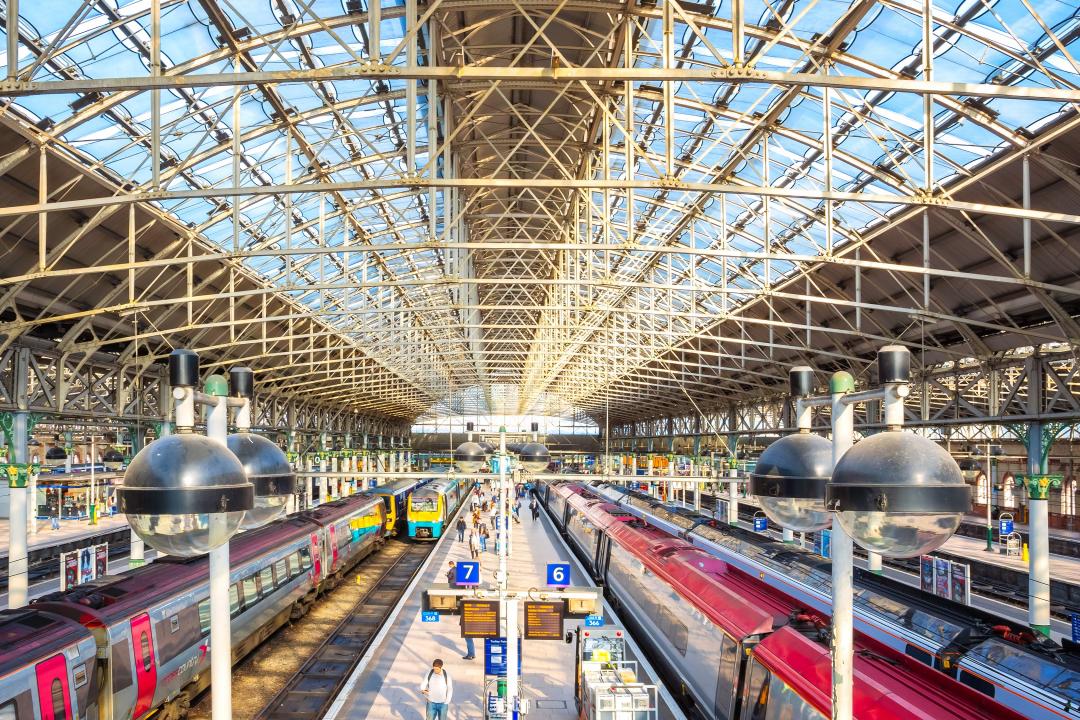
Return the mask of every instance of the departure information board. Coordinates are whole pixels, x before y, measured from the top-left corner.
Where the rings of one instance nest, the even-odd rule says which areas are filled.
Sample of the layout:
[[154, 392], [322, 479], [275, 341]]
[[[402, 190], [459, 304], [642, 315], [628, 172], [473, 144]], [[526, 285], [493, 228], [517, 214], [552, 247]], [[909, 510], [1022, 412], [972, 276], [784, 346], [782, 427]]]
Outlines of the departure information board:
[[491, 600], [464, 599], [460, 600], [461, 634], [462, 638], [491, 638], [500, 636], [500, 621], [499, 602]]
[[524, 639], [545, 640], [563, 640], [563, 611], [564, 603], [560, 601], [551, 602], [543, 601], [525, 601], [524, 606]]

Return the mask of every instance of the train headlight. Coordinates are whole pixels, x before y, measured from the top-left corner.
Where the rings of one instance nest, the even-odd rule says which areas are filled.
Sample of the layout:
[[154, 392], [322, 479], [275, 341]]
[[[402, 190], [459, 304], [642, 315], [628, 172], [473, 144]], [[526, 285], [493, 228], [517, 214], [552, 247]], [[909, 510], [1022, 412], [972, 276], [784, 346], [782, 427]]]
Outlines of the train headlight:
[[750, 493], [758, 498], [765, 513], [771, 521], [782, 527], [801, 532], [819, 531], [831, 525], [831, 513], [825, 507], [825, 488], [829, 478], [832, 461], [832, 444], [824, 438], [805, 431], [776, 440], [762, 453], [750, 478]]
[[474, 473], [479, 471], [486, 461], [486, 455], [484, 449], [478, 443], [472, 442], [464, 442], [455, 449], [453, 456], [455, 465], [460, 472], [467, 473]]
[[842, 527], [861, 548], [889, 557], [914, 557], [936, 550], [955, 532], [970, 504], [970, 491], [956, 462], [943, 448], [927, 438], [902, 431], [886, 431], [868, 437], [852, 446], [837, 463], [826, 491], [826, 505], [835, 511]]
[[246, 513], [240, 527], [247, 530], [259, 527], [284, 516], [288, 499], [296, 490], [296, 480], [284, 452], [267, 438], [248, 432], [230, 434], [227, 439], [227, 447], [240, 460], [248, 480], [254, 487], [254, 507]]

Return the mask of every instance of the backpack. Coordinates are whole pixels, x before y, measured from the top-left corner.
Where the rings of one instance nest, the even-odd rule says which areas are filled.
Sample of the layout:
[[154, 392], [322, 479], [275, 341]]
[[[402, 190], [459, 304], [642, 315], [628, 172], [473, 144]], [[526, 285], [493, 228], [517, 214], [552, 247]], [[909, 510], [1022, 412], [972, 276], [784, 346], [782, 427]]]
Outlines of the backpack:
[[[430, 679], [434, 673], [433, 669], [429, 669], [429, 670], [425, 678], [424, 686], [430, 689]], [[443, 674], [446, 679], [446, 682], [448, 686], [452, 683], [451, 682], [448, 671], [444, 667]]]

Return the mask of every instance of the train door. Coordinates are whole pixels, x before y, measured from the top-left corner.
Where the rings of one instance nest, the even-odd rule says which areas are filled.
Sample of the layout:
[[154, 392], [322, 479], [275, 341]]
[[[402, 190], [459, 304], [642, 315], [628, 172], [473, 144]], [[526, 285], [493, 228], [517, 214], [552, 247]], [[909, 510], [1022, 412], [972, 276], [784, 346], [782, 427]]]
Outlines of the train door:
[[336, 540], [336, 526], [330, 525], [328, 528], [329, 541], [331, 550], [331, 570], [337, 567], [338, 561], [338, 548]]
[[131, 620], [131, 633], [133, 652], [135, 663], [135, 674], [137, 686], [137, 697], [133, 715], [136, 720], [151, 710], [156, 689], [156, 661], [153, 648], [153, 640], [150, 622], [148, 615], [144, 613]]
[[66, 659], [62, 652], [36, 665], [36, 673], [39, 707], [41, 720], [68, 720], [74, 717], [72, 710], [71, 699]]
[[314, 533], [310, 535], [311, 545], [311, 550], [313, 561], [313, 570], [315, 584], [321, 580], [322, 560], [318, 533]]
[[597, 544], [596, 556], [594, 566], [596, 569], [596, 580], [599, 582], [604, 582], [610, 555], [610, 539], [607, 534], [601, 532]]

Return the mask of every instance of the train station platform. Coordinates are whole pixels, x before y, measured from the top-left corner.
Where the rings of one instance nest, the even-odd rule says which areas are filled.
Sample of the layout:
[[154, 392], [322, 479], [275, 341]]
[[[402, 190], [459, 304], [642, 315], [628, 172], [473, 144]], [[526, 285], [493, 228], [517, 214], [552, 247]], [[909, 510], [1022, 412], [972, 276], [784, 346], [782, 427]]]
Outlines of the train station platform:
[[[449, 720], [484, 719], [484, 640], [476, 640], [476, 660], [463, 660], [466, 650], [457, 615], [443, 615], [438, 623], [424, 623], [421, 618], [423, 590], [434, 583], [444, 582], [449, 561], [470, 560], [467, 542], [458, 542], [454, 531], [443, 538], [399, 608], [399, 615], [384, 628], [384, 638], [361, 662], [326, 717], [330, 720], [423, 720], [426, 704], [419, 686], [435, 658], [442, 658], [455, 686], [449, 712]], [[571, 720], [578, 717], [574, 699], [575, 645], [556, 641], [522, 640], [522, 694], [532, 702], [528, 720]], [[547, 562], [571, 562], [573, 585], [591, 585], [544, 514], [533, 522], [523, 503], [522, 522], [513, 526], [511, 557], [508, 566], [511, 586], [545, 587]], [[493, 587], [493, 572], [499, 567], [493, 541], [481, 556], [481, 584]], [[670, 710], [670, 701], [661, 705], [659, 718], [682, 718], [681, 712]], [[573, 630], [581, 621], [566, 618], [565, 630]]]
[[[126, 516], [120, 513], [113, 515], [100, 517], [96, 525], [90, 525], [87, 520], [61, 520], [59, 529], [53, 531], [49, 520], [37, 519], [37, 533], [28, 537], [28, 550], [32, 552], [52, 546], [64, 545], [86, 539], [108, 534], [128, 527]], [[0, 558], [7, 558], [10, 535], [8, 518], [1, 518], [0, 523]]]

